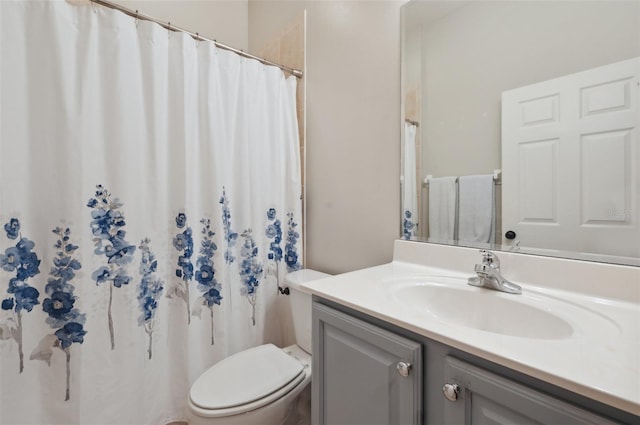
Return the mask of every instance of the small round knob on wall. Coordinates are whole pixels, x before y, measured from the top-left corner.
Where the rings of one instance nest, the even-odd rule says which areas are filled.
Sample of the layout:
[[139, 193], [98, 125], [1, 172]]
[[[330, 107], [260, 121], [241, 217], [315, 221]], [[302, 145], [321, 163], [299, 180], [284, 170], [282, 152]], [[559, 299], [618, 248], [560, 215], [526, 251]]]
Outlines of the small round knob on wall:
[[516, 232], [510, 230], [505, 233], [505, 238], [511, 240], [515, 239], [516, 237]]
[[404, 377], [408, 377], [410, 373], [411, 368], [411, 364], [406, 362], [399, 362], [396, 367], [399, 374]]
[[446, 399], [453, 402], [457, 401], [459, 392], [459, 386], [455, 384], [448, 384], [448, 383], [444, 385], [443, 384], [442, 391]]

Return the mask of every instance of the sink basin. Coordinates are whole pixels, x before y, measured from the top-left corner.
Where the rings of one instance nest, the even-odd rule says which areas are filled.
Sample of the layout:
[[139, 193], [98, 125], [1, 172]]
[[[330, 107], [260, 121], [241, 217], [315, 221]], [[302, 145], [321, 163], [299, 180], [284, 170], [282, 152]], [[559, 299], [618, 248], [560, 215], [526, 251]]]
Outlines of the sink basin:
[[413, 314], [424, 315], [451, 324], [488, 332], [518, 337], [540, 339], [564, 339], [570, 337], [576, 330], [566, 318], [576, 314], [577, 309], [582, 315], [591, 313], [569, 303], [565, 303], [554, 297], [547, 296], [531, 291], [525, 291], [520, 295], [507, 294], [484, 288], [473, 287], [466, 284], [467, 279], [441, 276], [407, 278], [385, 285], [392, 300], [404, 309], [409, 309]]

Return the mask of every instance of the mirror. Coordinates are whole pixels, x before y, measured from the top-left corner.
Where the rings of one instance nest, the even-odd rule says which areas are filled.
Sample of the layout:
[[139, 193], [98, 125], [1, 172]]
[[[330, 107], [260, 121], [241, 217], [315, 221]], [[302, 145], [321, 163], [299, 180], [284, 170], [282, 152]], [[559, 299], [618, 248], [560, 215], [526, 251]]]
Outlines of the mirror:
[[406, 239], [640, 266], [640, 32], [640, 1], [455, 1], [413, 0], [402, 6], [402, 92], [401, 237]]

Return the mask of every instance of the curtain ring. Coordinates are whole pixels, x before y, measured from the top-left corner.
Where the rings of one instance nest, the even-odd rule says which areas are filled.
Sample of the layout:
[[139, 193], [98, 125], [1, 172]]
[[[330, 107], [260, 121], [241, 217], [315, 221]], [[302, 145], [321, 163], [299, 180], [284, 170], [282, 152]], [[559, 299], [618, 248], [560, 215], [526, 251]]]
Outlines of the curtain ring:
[[135, 11], [135, 24], [136, 28], [138, 28], [139, 18], [139, 12], [137, 8]]
[[171, 27], [171, 23], [169, 22], [167, 22], [168, 37], [171, 38], [171, 34], [172, 32]]
[[200, 42], [201, 40], [198, 32], [196, 32], [196, 48], [199, 47]]

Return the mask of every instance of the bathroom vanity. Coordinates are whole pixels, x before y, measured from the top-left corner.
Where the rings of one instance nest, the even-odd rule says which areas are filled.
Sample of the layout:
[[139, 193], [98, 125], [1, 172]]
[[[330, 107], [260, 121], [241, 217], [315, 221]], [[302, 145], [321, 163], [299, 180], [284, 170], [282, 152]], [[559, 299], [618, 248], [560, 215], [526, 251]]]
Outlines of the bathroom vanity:
[[475, 249], [401, 241], [396, 241], [392, 263], [316, 281], [304, 286], [313, 294], [313, 381], [312, 424], [457, 424], [494, 423], [591, 424], [640, 424], [640, 272], [639, 268], [500, 252], [505, 277], [522, 285], [523, 295], [506, 294], [465, 284], [481, 257]]

